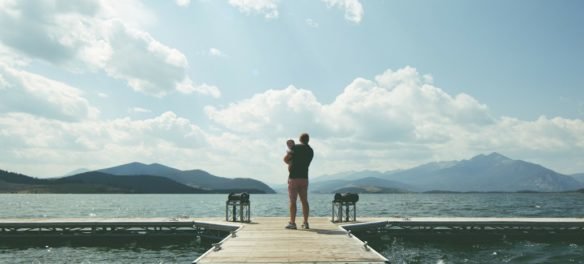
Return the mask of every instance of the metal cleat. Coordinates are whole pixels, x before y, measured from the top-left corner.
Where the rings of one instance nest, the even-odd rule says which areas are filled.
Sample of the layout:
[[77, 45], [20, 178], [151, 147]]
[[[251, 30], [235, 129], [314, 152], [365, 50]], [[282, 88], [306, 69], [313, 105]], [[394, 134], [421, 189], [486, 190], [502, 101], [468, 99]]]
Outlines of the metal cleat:
[[222, 249], [221, 247], [221, 243], [213, 243], [212, 245], [213, 247], [213, 251], [218, 251]]

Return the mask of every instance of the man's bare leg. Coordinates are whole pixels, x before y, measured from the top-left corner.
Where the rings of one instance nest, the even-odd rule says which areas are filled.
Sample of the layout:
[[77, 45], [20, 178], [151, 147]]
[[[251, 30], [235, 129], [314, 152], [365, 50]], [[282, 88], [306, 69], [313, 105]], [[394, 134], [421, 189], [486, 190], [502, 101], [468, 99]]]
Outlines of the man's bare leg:
[[306, 196], [302, 197], [301, 195], [302, 208], [304, 221], [303, 223], [308, 223], [309, 213], [309, 204]]
[[296, 215], [297, 211], [297, 208], [296, 201], [290, 201], [290, 207], [289, 205], [290, 213], [290, 223], [294, 224], [295, 222]]

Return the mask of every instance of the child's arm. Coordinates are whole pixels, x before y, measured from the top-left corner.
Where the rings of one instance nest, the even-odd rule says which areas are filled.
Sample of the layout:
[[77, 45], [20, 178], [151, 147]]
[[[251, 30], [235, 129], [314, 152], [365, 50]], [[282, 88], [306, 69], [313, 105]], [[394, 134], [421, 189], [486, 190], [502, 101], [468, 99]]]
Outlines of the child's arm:
[[292, 160], [292, 154], [291, 152], [287, 152], [283, 159], [283, 160], [286, 164], [290, 164], [290, 163]]

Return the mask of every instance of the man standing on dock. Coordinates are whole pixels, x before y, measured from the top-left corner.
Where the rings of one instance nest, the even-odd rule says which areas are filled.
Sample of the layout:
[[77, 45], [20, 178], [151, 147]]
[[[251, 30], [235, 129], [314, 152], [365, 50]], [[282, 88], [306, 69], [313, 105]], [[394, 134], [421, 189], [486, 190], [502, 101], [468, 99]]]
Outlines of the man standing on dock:
[[296, 144], [292, 149], [292, 159], [293, 161], [292, 166], [289, 171], [288, 188], [290, 207], [290, 221], [286, 228], [289, 229], [297, 229], [295, 221], [297, 209], [296, 203], [299, 195], [301, 201], [304, 221], [302, 227], [309, 230], [308, 218], [309, 216], [309, 205], [307, 196], [308, 186], [308, 173], [309, 167], [314, 155], [313, 150], [309, 145], [309, 135], [306, 133], [302, 133], [299, 138], [300, 144]]

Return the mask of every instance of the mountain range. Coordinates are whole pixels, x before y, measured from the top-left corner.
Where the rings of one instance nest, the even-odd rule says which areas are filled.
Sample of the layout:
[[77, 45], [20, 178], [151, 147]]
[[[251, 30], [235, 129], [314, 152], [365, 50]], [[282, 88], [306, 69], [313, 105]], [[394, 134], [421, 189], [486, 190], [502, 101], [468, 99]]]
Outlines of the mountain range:
[[276, 193], [271, 188], [262, 182], [253, 179], [241, 178], [233, 179], [215, 176], [201, 170], [183, 171], [159, 164], [144, 164], [135, 162], [127, 164], [95, 171], [84, 172], [59, 178], [39, 179], [20, 174], [0, 170], [0, 192], [45, 193], [224, 193], [245, 191], [251, 193]]
[[[310, 188], [312, 192], [319, 193], [348, 192], [373, 193], [385, 193], [389, 192], [394, 193], [410, 192], [417, 189], [415, 186], [391, 180], [384, 179], [384, 174], [379, 172], [371, 171], [365, 171], [363, 172], [356, 172], [353, 174], [345, 174], [347, 178], [343, 179], [329, 180], [319, 181], [315, 180], [310, 182]], [[362, 179], [361, 176], [365, 176]]]
[[99, 172], [115, 175], [152, 175], [164, 177], [191, 187], [211, 191], [225, 192], [238, 191], [244, 191], [252, 193], [275, 193], [275, 191], [263, 182], [249, 178], [226, 178], [213, 175], [203, 170], [180, 170], [156, 163], [150, 164], [149, 165], [137, 162], [99, 170]]
[[20, 174], [0, 170], [0, 193], [205, 193], [205, 190], [193, 188], [187, 186], [162, 177], [145, 175], [137, 176], [117, 176], [96, 172], [89, 172], [67, 177], [52, 179], [39, 179]]
[[371, 171], [351, 172], [343, 172], [338, 174], [322, 176], [311, 180], [311, 191], [319, 193], [337, 192], [350, 188], [364, 192], [433, 192], [437, 191], [454, 192], [518, 192], [522, 191], [553, 192], [570, 191], [584, 188], [584, 183], [578, 180], [584, 179], [583, 173], [572, 176], [561, 174], [540, 165], [520, 160], [514, 160], [498, 153], [492, 153], [488, 155], [481, 154], [468, 160], [428, 163], [410, 169], [386, 172]]
[[[347, 172], [310, 178], [310, 191], [317, 193], [349, 192], [372, 193], [435, 192], [522, 192], [526, 191], [545, 192], [556, 192], [584, 190], [584, 173], [569, 175], [561, 174], [540, 165], [520, 160], [513, 160], [496, 152], [486, 155], [482, 154], [467, 160], [428, 163], [410, 169], [382, 172], [372, 170]], [[226, 178], [213, 175], [203, 170], [181, 170], [155, 163], [149, 164], [135, 162], [94, 171], [80, 170], [62, 178], [40, 179], [20, 174], [0, 170], [0, 192], [73, 193], [225, 193], [246, 191], [252, 193], [276, 193], [271, 187], [260, 181], [248, 178]], [[286, 185], [273, 186], [282, 192], [286, 192]]]

